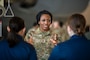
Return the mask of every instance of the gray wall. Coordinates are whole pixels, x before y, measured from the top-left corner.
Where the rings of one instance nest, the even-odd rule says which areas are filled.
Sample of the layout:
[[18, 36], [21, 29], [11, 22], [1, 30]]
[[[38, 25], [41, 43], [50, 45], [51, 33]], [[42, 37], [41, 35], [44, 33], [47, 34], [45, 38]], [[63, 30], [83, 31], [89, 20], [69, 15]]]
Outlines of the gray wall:
[[[12, 4], [12, 9], [14, 13], [15, 16], [18, 16], [24, 19], [25, 20], [26, 28], [27, 28], [26, 33], [28, 29], [32, 27], [32, 25], [36, 20], [36, 14], [40, 11], [45, 9], [46, 10], [50, 11], [53, 15], [54, 17], [52, 18], [57, 19], [62, 19], [60, 20], [65, 21], [66, 18], [73, 13], [78, 13], [76, 12], [80, 13], [84, 11], [88, 4], [88, 1], [90, 0], [38, 0], [38, 1], [35, 7], [30, 8], [26, 9], [20, 7], [20, 2], [16, 2]], [[6, 36], [7, 34], [6, 27], [10, 18], [9, 17], [7, 18], [3, 16], [3, 17], [0, 18], [3, 20], [3, 36]]]

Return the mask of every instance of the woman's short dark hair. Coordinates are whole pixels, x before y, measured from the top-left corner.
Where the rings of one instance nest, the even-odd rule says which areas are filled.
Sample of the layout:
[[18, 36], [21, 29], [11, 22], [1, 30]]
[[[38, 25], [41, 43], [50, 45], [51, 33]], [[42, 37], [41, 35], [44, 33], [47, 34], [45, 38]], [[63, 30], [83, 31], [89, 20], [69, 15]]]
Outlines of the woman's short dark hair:
[[17, 37], [17, 33], [25, 27], [24, 20], [19, 17], [12, 17], [9, 22], [10, 33], [9, 31], [8, 34], [7, 39], [10, 47], [12, 47], [16, 45], [19, 41]]
[[85, 30], [86, 21], [84, 16], [81, 14], [73, 14], [73, 15], [69, 17], [68, 22], [68, 24], [73, 31], [77, 34], [79, 35], [84, 33], [82, 32], [86, 31]]
[[38, 21], [39, 22], [42, 15], [44, 14], [48, 14], [51, 18], [51, 24], [52, 22], [52, 15], [49, 11], [45, 10], [40, 11], [36, 16], [37, 23], [38, 25]]

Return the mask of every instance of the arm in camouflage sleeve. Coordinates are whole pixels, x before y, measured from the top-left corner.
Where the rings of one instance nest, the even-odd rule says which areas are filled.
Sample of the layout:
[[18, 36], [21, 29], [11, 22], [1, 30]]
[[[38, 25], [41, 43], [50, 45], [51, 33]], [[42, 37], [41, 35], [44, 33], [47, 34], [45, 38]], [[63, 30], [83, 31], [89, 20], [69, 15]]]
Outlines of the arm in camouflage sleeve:
[[27, 33], [24, 40], [27, 42], [31, 44], [33, 44], [33, 40], [31, 34], [31, 28]]

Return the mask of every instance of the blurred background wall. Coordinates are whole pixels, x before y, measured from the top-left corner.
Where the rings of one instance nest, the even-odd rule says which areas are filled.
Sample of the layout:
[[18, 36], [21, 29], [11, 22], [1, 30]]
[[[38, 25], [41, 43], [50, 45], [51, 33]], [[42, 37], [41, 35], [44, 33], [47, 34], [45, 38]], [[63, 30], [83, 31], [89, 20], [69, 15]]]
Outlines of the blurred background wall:
[[[82, 13], [86, 18], [88, 26], [90, 23], [90, 16], [89, 18], [90, 14], [90, 11], [89, 13], [90, 9], [90, 0], [10, 0], [10, 2], [11, 8], [14, 14], [14, 16], [18, 16], [24, 19], [25, 20], [26, 28], [26, 33], [30, 27], [31, 28], [33, 24], [36, 20], [36, 15], [39, 11], [43, 10], [47, 10], [50, 11], [53, 15], [53, 19], [61, 20], [61, 21], [65, 22], [70, 15], [74, 13]], [[8, 24], [8, 22], [11, 17], [7, 17], [4, 16], [0, 17], [0, 18], [2, 21], [3, 26], [2, 24], [3, 29], [2, 27], [3, 30], [2, 31], [2, 36], [4, 36], [4, 38], [7, 34], [6, 27]], [[4, 3], [5, 10], [7, 8], [8, 2], [7, 4], [8, 0], [5, 0]]]

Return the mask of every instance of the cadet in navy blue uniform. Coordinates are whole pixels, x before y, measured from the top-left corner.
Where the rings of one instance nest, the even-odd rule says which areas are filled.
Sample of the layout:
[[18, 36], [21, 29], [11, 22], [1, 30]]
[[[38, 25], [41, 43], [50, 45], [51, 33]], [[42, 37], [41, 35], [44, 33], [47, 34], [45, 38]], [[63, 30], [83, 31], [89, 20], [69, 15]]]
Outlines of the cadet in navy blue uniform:
[[7, 27], [8, 34], [6, 39], [2, 39], [0, 42], [0, 60], [37, 60], [36, 52], [33, 46], [25, 42], [23, 39], [25, 31], [25, 27], [24, 20], [22, 20], [22, 19], [18, 17], [14, 17], [10, 19], [9, 24]]
[[53, 49], [51, 54], [48, 60], [90, 60], [90, 41], [86, 39], [86, 37], [84, 35], [85, 28], [86, 22], [84, 16], [80, 14], [74, 14], [68, 19], [67, 24], [67, 30], [70, 37], [70, 39], [65, 42], [57, 44], [57, 46]]

